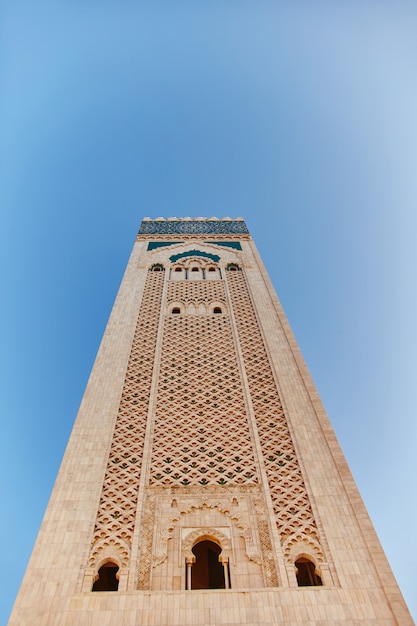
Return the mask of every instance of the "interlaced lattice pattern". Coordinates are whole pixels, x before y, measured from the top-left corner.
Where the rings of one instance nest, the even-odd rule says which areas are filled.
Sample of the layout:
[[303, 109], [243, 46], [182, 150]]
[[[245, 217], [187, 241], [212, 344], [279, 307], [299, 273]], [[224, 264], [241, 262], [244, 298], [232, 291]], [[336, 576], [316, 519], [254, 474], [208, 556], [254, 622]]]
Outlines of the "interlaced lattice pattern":
[[[165, 486], [252, 484], [257, 482], [256, 471], [241, 382], [229, 316], [168, 316], [165, 320], [156, 412], [151, 475], [151, 484]], [[198, 298], [225, 300], [224, 285], [220, 282], [194, 281], [170, 284], [167, 297], [184, 302]]]
[[224, 284], [221, 280], [215, 281], [202, 280], [194, 281], [185, 281], [170, 282], [168, 290], [167, 299], [168, 303], [173, 302], [181, 302], [185, 303], [194, 302], [226, 302]]
[[285, 557], [289, 559], [291, 548], [297, 542], [307, 542], [321, 561], [323, 557], [317, 528], [282, 406], [279, 397], [258, 323], [247, 287], [243, 272], [226, 272], [241, 347], [254, 411], [271, 495]]
[[107, 546], [116, 546], [125, 566], [128, 561], [136, 511], [139, 480], [147, 416], [162, 293], [164, 271], [148, 273], [129, 360], [117, 418], [95, 526], [90, 559], [90, 564], [94, 565], [100, 552]]

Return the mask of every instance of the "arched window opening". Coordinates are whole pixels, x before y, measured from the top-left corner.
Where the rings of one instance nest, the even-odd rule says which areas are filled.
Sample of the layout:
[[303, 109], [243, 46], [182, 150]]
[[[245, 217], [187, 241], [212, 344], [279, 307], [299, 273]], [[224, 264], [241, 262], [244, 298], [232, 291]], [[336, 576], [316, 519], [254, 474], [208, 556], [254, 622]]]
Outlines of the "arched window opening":
[[197, 267], [192, 267], [191, 270], [193, 272], [198, 272], [199, 270], [199, 268]]
[[216, 270], [216, 268], [211, 266], [208, 268], [209, 273], [210, 272], [215, 272]]
[[300, 558], [295, 562], [296, 570], [296, 574], [298, 586], [321, 586], [322, 582], [321, 577], [317, 574], [315, 570], [315, 566], [313, 562], [306, 558]]
[[181, 312], [179, 307], [174, 307], [172, 310], [172, 314], [180, 314]]
[[222, 311], [221, 307], [214, 307], [214, 314], [221, 314], [222, 312]]
[[221, 552], [220, 546], [209, 540], [202, 540], [193, 547], [192, 551], [196, 558], [196, 560], [192, 567], [192, 574], [191, 589], [226, 589], [224, 567], [218, 558]]
[[237, 267], [236, 266], [232, 266], [228, 269], [231, 271], [237, 271]]
[[97, 580], [93, 583], [92, 591], [117, 591], [119, 583], [117, 575], [119, 568], [115, 563], [110, 561], [106, 563], [100, 568], [98, 572], [98, 576]]
[[180, 267], [175, 267], [175, 270], [173, 271], [178, 272], [182, 272], [182, 268]]

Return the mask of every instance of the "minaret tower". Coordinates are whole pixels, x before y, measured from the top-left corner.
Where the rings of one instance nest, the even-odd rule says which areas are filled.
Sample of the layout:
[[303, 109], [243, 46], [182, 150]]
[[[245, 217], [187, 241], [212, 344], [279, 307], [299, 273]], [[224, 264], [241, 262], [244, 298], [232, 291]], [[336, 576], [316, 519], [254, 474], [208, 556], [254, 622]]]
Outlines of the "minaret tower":
[[163, 218], [143, 221], [97, 356], [39, 535], [9, 623], [13, 626], [135, 626], [144, 624], [159, 626], [302, 624], [405, 626], [413, 623], [273, 288], [243, 219]]

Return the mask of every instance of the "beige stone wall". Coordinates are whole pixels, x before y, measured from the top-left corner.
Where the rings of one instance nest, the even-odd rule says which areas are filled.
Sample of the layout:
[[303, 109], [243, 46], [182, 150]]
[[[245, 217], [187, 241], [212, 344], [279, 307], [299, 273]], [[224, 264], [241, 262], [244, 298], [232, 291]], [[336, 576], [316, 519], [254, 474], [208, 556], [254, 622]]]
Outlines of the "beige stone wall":
[[[105, 333], [9, 625], [131, 626], [140, 624], [169, 625], [287, 624], [404, 625], [413, 624], [311, 379], [254, 244], [249, 237], [186, 236], [182, 244], [147, 251], [147, 242], [159, 238], [138, 236]], [[181, 484], [182, 472], [190, 471], [183, 455], [176, 465], [177, 476], [163, 482], [159, 475], [169, 476], [171, 463], [166, 454], [176, 454], [168, 426], [175, 435], [175, 420], [166, 417], [181, 412], [181, 392], [169, 394], [159, 384], [168, 371], [166, 340], [175, 332], [171, 320], [173, 305], [194, 320], [190, 326], [199, 338], [211, 316], [227, 330], [215, 340], [227, 350], [227, 371], [234, 375], [236, 400], [228, 407], [226, 396], [207, 436], [224, 441], [224, 461], [233, 467], [233, 447], [229, 451], [227, 414], [234, 412], [233, 435], [245, 450], [247, 481], [230, 471], [230, 485], [216, 483], [216, 472], [222, 463], [215, 459], [209, 472], [210, 449], [205, 450], [190, 484]], [[162, 306], [155, 313], [154, 363], [148, 365], [148, 387], [136, 491], [132, 501], [137, 507], [128, 536], [119, 529], [113, 505], [116, 500], [106, 486], [113, 480], [115, 463], [121, 467], [117, 481], [125, 472], [113, 434], [123, 419], [122, 430], [135, 423], [136, 415], [131, 396], [141, 389], [135, 362], [147, 335], [138, 334], [138, 314], [149, 302], [149, 296], [142, 299], [150, 266], [161, 263], [166, 270], [160, 277]], [[232, 589], [186, 591], [186, 561], [192, 559], [191, 546], [203, 529], [222, 546], [222, 558], [229, 561]], [[181, 285], [180, 273], [170, 274], [170, 255], [189, 253], [196, 249], [221, 257], [210, 275], [207, 258], [194, 259], [199, 271], [190, 274], [191, 287]], [[120, 567], [119, 592], [91, 592], [92, 582], [102, 559], [113, 554]], [[304, 551], [313, 558], [325, 585], [318, 587], [297, 587], [293, 560]], [[270, 453], [271, 448], [286, 456], [287, 474], [292, 477], [293, 491]], [[218, 406], [215, 390], [219, 377], [204, 381], [212, 407]], [[242, 251], [203, 242], [208, 241], [240, 240]], [[232, 262], [244, 269], [241, 276], [226, 280], [226, 267]], [[117, 532], [127, 543], [125, 562], [115, 541]], [[194, 442], [193, 413], [189, 413], [186, 438]], [[236, 284], [244, 276], [245, 299], [239, 299]], [[212, 350], [208, 341], [203, 353], [220, 359], [221, 351]], [[203, 423], [210, 421], [217, 408], [201, 414]], [[207, 486], [199, 481], [198, 467], [208, 475]], [[213, 305], [222, 307], [223, 322], [213, 314]], [[181, 345], [168, 358], [179, 359]], [[251, 341], [256, 345], [256, 359], [251, 355]], [[134, 451], [126, 452], [126, 469]], [[291, 519], [292, 508], [302, 516]], [[193, 392], [197, 398], [200, 391], [196, 382]], [[203, 282], [203, 265], [208, 279]], [[207, 357], [207, 373], [212, 371]]]
[[70, 595], [66, 598], [43, 597], [34, 602], [22, 603], [15, 612], [10, 623], [14, 625], [71, 626], [226, 626], [234, 625], [267, 626], [275, 625], [296, 626], [301, 625], [362, 626], [412, 626], [413, 622], [407, 612], [400, 609], [394, 617], [382, 591], [370, 586], [366, 588], [355, 588], [347, 590], [322, 587], [288, 589], [255, 590], [251, 589], [225, 590], [182, 591], [111, 593], [90, 593]]

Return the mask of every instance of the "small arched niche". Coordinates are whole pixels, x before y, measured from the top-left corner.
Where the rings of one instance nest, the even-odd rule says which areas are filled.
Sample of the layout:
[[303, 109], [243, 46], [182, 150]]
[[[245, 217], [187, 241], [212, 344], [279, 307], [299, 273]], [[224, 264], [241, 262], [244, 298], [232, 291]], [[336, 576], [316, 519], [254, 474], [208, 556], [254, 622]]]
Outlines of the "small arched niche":
[[310, 586], [322, 586], [322, 580], [320, 576], [317, 571], [315, 564], [308, 558], [304, 556], [299, 556], [295, 562], [296, 573], [297, 583], [299, 587]]
[[186, 276], [186, 272], [184, 267], [180, 265], [176, 265], [171, 269], [170, 276], [171, 280], [184, 280]]
[[195, 262], [191, 262], [188, 268], [188, 279], [191, 280], [200, 280], [204, 277], [203, 276], [202, 268], [199, 263]]
[[92, 591], [118, 591], [119, 581], [119, 566], [113, 561], [109, 560], [102, 565], [99, 569], [94, 583], [93, 584]]
[[209, 265], [205, 270], [205, 276], [207, 280], [216, 280], [220, 278], [220, 275], [219, 268], [213, 265]]

